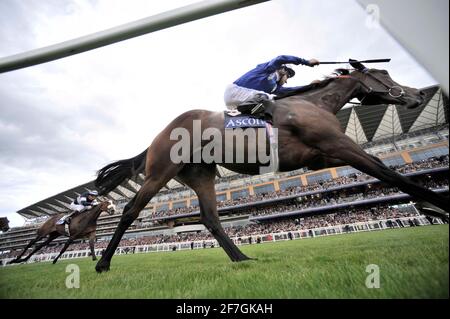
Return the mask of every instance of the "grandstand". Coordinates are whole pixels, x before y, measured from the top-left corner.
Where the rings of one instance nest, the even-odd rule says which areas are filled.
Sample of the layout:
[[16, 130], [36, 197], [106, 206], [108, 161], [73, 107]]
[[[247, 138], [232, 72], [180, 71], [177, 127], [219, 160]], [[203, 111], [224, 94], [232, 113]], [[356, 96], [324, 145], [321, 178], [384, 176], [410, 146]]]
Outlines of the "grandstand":
[[[298, 170], [293, 172], [255, 176], [248, 176], [236, 174], [221, 167], [217, 169], [216, 189], [221, 221], [230, 237], [238, 244], [300, 238], [393, 227], [407, 227], [443, 222], [438, 219], [426, 218], [417, 210], [410, 196], [348, 166], [316, 171]], [[449, 167], [448, 150], [448, 100], [437, 85], [425, 89], [427, 100], [422, 107], [410, 110], [394, 105], [360, 106], [350, 105], [339, 112], [337, 116], [346, 134], [359, 144], [369, 153], [381, 158], [385, 164], [438, 192], [448, 193], [448, 171]], [[116, 253], [141, 252], [177, 249], [188, 249], [217, 246], [216, 242], [199, 222], [198, 200], [192, 190], [172, 179], [147, 206], [125, 234]], [[27, 220], [25, 226], [12, 228], [0, 235], [0, 259], [6, 260], [14, 256], [35, 236], [36, 230], [49, 216], [66, 211], [71, 201], [85, 190], [94, 188], [93, 180], [23, 208], [17, 212]], [[116, 203], [119, 210], [116, 215], [99, 217], [96, 248], [100, 250], [105, 248], [120, 219], [123, 207], [137, 193], [145, 177], [141, 174], [136, 179], [124, 182], [107, 196]], [[79, 240], [65, 253], [65, 257], [88, 256], [87, 244]], [[61, 249], [60, 244], [66, 240], [59, 237], [53, 244], [32, 260], [48, 259]]]

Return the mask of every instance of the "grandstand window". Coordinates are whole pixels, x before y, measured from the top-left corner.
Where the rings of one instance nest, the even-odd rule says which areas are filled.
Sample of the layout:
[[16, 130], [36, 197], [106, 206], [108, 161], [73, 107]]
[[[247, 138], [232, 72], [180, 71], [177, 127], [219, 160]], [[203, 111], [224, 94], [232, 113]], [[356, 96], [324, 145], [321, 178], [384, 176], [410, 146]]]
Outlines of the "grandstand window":
[[412, 152], [409, 153], [413, 162], [415, 162], [425, 160], [432, 157], [438, 157], [442, 156], [447, 155], [449, 154], [449, 150], [448, 147], [435, 147], [437, 148], [432, 148], [430, 149]]
[[346, 176], [360, 172], [358, 170], [350, 166], [344, 166], [346, 167], [341, 167], [336, 169], [337, 173], [339, 177], [344, 176]]
[[259, 186], [254, 186], [254, 193], [257, 194], [262, 194], [266, 193], [273, 192], [275, 191], [274, 184], [272, 183], [268, 184]]
[[313, 174], [306, 176], [308, 183], [309, 184], [313, 184], [322, 181], [328, 180], [332, 180], [332, 176], [330, 172], [326, 171], [328, 172], [316, 173], [318, 174]]
[[300, 178], [291, 178], [293, 179], [284, 180], [279, 182], [280, 188], [281, 190], [285, 190], [289, 188], [294, 187], [302, 186], [302, 182]]
[[190, 205], [191, 206], [197, 206], [199, 205], [198, 198], [193, 198], [192, 200], [191, 198]]
[[233, 200], [239, 199], [240, 198], [247, 197], [249, 196], [249, 192], [248, 189], [242, 189], [237, 191], [231, 192], [231, 196]]
[[404, 165], [405, 163], [403, 157], [399, 156], [394, 156], [390, 157], [382, 159], [382, 162], [387, 166], [393, 166]]
[[228, 200], [227, 199], [226, 193], [222, 193], [224, 194], [218, 194], [216, 197], [216, 198], [218, 202], [224, 201]]
[[164, 204], [157, 206], [156, 209], [157, 212], [165, 211], [169, 210], [169, 205], [167, 204]]
[[186, 201], [180, 201], [178, 202], [174, 202], [173, 205], [173, 209], [183, 208], [187, 206]]

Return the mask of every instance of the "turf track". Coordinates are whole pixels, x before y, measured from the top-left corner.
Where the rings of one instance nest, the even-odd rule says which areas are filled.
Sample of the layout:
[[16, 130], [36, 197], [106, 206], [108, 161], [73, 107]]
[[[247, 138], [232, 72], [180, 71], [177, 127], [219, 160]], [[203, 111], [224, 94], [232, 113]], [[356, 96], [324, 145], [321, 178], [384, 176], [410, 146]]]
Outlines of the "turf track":
[[[56, 265], [47, 262], [0, 268], [0, 298], [7, 298], [449, 298], [449, 249], [449, 225], [441, 225], [359, 233], [291, 241], [241, 246], [245, 254], [258, 259], [240, 263], [231, 263], [221, 248], [114, 256], [110, 272], [98, 274], [94, 271], [95, 262], [86, 258], [59, 261]], [[66, 289], [66, 267], [71, 263], [80, 267], [80, 288]], [[365, 284], [368, 274], [366, 267], [370, 264], [377, 264], [380, 270], [380, 288], [368, 289]]]

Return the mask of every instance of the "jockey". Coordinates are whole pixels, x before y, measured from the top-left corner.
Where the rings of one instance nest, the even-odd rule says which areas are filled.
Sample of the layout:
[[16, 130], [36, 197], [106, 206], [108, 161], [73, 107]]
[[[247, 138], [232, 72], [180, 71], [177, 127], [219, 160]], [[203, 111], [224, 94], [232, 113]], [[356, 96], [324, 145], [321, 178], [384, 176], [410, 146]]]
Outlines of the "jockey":
[[79, 196], [70, 204], [70, 208], [74, 211], [66, 217], [61, 218], [59, 222], [64, 222], [69, 225], [71, 218], [78, 214], [90, 209], [99, 203], [96, 201], [97, 195], [98, 197], [98, 192], [94, 190], [95, 191], [91, 191], [85, 192], [83, 193]]
[[227, 87], [224, 94], [225, 103], [228, 109], [233, 110], [237, 108], [241, 105], [254, 104], [264, 104], [273, 100], [276, 95], [285, 94], [297, 90], [299, 87], [284, 88], [283, 86], [287, 80], [295, 75], [295, 71], [285, 64], [304, 65], [312, 67], [320, 64], [319, 60], [313, 59], [308, 60], [293, 56], [285, 55], [281, 55], [268, 62], [257, 65], [256, 67], [243, 75]]
[[91, 209], [94, 206], [98, 204], [95, 200], [98, 196], [98, 192], [94, 190], [95, 191], [91, 191], [85, 192], [83, 193], [79, 196], [70, 204], [70, 208], [75, 211], [80, 212]]

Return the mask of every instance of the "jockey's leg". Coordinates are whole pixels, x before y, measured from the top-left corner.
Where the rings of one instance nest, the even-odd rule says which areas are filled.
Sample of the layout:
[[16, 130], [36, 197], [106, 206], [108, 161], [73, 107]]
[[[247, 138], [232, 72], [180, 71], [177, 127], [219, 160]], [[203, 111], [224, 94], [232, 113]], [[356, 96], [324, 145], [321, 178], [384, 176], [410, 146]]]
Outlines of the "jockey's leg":
[[226, 88], [224, 96], [225, 103], [229, 109], [238, 109], [241, 113], [246, 114], [258, 115], [263, 114], [266, 107], [268, 105], [272, 102], [273, 97], [265, 92], [242, 87], [232, 84]]
[[[89, 209], [90, 206], [84, 206], [80, 208], [79, 208], [68, 215], [65, 220], [65, 223], [69, 225], [72, 219], [77, 216]], [[81, 204], [80, 206], [82, 206]]]

